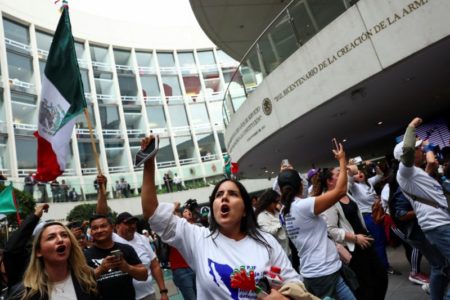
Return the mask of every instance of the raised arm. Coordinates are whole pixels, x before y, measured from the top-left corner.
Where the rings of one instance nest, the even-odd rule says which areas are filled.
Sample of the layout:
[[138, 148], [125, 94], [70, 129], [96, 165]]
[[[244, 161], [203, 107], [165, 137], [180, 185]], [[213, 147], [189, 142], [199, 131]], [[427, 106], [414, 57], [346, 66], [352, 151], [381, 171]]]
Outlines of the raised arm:
[[[100, 188], [98, 191], [97, 201], [96, 208], [96, 213], [98, 214], [107, 215], [108, 211], [106, 194], [104, 188]], [[97, 181], [100, 187], [106, 187], [107, 182], [107, 178], [104, 175], [101, 174], [97, 175]]]
[[339, 162], [339, 173], [335, 188], [315, 198], [314, 209], [314, 215], [319, 215], [320, 214], [332, 206], [341, 198], [346, 194], [347, 190], [347, 175], [346, 162], [347, 164], [345, 153], [342, 144], [338, 144], [333, 151], [335, 157]]
[[414, 165], [415, 155], [416, 130], [415, 130], [421, 123], [422, 125], [422, 119], [417, 117], [410, 122], [410, 123], [407, 128], [404, 136], [403, 145], [403, 154], [401, 157], [401, 162], [407, 167], [411, 167]]
[[[155, 158], [153, 157], [145, 162], [144, 166], [143, 175], [142, 187], [141, 192], [141, 201], [143, 213], [144, 220], [148, 221], [149, 218], [153, 215], [155, 211], [158, 206], [158, 200], [156, 195], [155, 176]], [[157, 138], [151, 135], [145, 138], [141, 142], [141, 149], [145, 149], [152, 139]]]

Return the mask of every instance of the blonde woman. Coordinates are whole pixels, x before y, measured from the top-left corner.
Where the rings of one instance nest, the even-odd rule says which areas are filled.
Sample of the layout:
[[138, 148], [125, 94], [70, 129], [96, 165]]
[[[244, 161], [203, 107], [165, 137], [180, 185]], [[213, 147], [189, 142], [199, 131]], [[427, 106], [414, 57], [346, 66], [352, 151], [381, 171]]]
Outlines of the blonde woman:
[[88, 300], [97, 299], [96, 283], [92, 269], [87, 264], [83, 253], [76, 239], [70, 230], [65, 226], [58, 222], [51, 222], [45, 224], [42, 229], [35, 237], [33, 242], [32, 251], [29, 263], [23, 279], [23, 283], [12, 288], [11, 295], [6, 299], [35, 300], [54, 300], [58, 299], [71, 300]]

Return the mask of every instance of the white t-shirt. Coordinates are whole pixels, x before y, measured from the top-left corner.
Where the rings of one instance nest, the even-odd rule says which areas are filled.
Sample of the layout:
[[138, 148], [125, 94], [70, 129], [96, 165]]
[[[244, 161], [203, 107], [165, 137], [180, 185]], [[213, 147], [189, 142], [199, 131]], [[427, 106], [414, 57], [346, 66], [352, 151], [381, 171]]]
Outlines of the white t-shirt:
[[341, 268], [341, 262], [334, 242], [328, 238], [327, 229], [327, 225], [323, 218], [314, 214], [314, 207], [315, 197], [311, 197], [304, 199], [296, 197], [294, 201], [291, 205], [290, 212], [284, 216], [284, 222], [286, 225], [286, 229], [289, 237], [296, 247], [298, 251], [300, 259], [300, 273], [305, 278], [316, 278], [334, 273]]
[[51, 289], [49, 300], [77, 300], [77, 298], [72, 278], [70, 271], [68, 277], [64, 280], [63, 281], [54, 283], [53, 286], [52, 291]]
[[382, 206], [386, 213], [389, 214], [390, 214], [390, 212], [388, 206], [389, 201], [390, 189], [389, 184], [385, 184], [382, 190], [380, 195], [381, 201]]
[[274, 237], [267, 233], [260, 231], [263, 237], [272, 248], [268, 251], [264, 246], [258, 243], [252, 238], [248, 236], [238, 241], [229, 238], [219, 233], [210, 236], [211, 232], [206, 228], [190, 224], [184, 219], [173, 215], [173, 204], [160, 203], [154, 214], [149, 220], [150, 227], [161, 236], [162, 240], [172, 246], [176, 247], [196, 274], [197, 299], [256, 299], [256, 293], [231, 288], [230, 276], [234, 270], [243, 267], [248, 271], [254, 269], [256, 281], [262, 276], [263, 272], [273, 266], [281, 267], [281, 276], [286, 281], [300, 281], [300, 276], [296, 273], [283, 250]]
[[146, 281], [140, 281], [133, 279], [133, 285], [135, 289], [136, 300], [143, 298], [146, 296], [156, 293], [153, 287], [150, 265], [152, 260], [156, 258], [156, 256], [150, 245], [149, 241], [147, 237], [138, 233], [134, 233], [134, 238], [130, 241], [125, 240], [117, 234], [113, 232], [113, 241], [125, 244], [130, 245], [136, 252], [143, 265], [147, 268], [148, 272], [148, 277]]
[[348, 179], [349, 185], [349, 191], [355, 200], [361, 213], [372, 213], [372, 206], [377, 196], [373, 186], [377, 183], [382, 179], [382, 175], [376, 175], [368, 179], [369, 185], [362, 183], [356, 183], [351, 175]]
[[450, 224], [450, 214], [447, 212], [439, 208], [435, 208], [429, 205], [424, 204], [417, 201], [413, 201], [407, 193], [423, 198], [437, 201], [440, 204], [447, 207], [447, 202], [441, 185], [423, 170], [417, 167], [407, 167], [402, 163], [400, 163], [399, 170], [397, 174], [397, 180], [401, 189], [406, 192], [404, 195], [410, 202], [414, 209], [420, 226], [423, 231], [430, 230], [443, 225]]

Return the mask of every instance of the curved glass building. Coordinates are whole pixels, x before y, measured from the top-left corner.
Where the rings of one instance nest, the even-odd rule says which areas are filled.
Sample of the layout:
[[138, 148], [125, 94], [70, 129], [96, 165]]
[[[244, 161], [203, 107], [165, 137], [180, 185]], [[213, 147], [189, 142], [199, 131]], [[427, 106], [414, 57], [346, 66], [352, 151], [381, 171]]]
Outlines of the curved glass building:
[[[142, 170], [133, 167], [134, 156], [139, 149], [141, 138], [150, 132], [160, 135], [160, 147], [157, 159], [157, 182], [164, 192], [163, 174], [169, 173], [173, 179], [176, 173], [187, 187], [202, 185], [223, 173], [223, 156], [226, 151], [224, 140], [224, 127], [222, 113], [222, 102], [225, 89], [237, 67], [237, 62], [215, 47], [203, 34], [200, 28], [165, 28], [163, 23], [159, 28], [123, 20], [112, 20], [70, 8], [71, 17], [77, 55], [88, 105], [89, 115], [95, 131], [95, 140], [103, 173], [107, 175], [109, 196], [114, 195], [116, 181], [127, 181], [131, 189], [131, 195], [137, 195], [142, 182]], [[37, 128], [42, 74], [59, 15], [56, 6], [38, 1], [0, 1], [2, 19], [0, 23], [0, 63], [1, 67], [0, 94], [0, 170], [19, 188], [23, 187], [24, 177], [36, 170], [36, 156], [37, 142], [33, 135]], [[79, 199], [93, 199], [96, 194], [94, 182], [97, 171], [85, 115], [80, 115], [72, 136], [70, 159], [66, 171], [58, 180], [75, 188]], [[52, 196], [50, 185], [46, 185], [45, 190], [41, 187], [35, 191], [35, 197]]]

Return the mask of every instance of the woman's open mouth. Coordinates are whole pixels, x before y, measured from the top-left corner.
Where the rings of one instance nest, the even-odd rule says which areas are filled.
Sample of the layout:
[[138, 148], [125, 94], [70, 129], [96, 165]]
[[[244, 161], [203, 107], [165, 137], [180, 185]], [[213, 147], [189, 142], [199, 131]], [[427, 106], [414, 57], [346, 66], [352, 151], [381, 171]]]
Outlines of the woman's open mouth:
[[222, 216], [227, 215], [230, 211], [230, 207], [226, 204], [222, 204], [220, 208], [220, 211]]
[[66, 248], [66, 247], [65, 245], [61, 245], [56, 248], [56, 252], [61, 254], [65, 252]]

